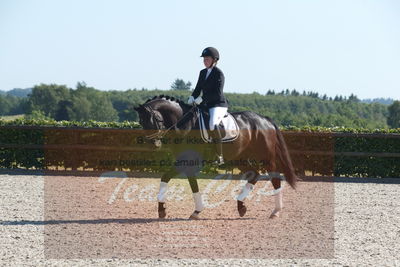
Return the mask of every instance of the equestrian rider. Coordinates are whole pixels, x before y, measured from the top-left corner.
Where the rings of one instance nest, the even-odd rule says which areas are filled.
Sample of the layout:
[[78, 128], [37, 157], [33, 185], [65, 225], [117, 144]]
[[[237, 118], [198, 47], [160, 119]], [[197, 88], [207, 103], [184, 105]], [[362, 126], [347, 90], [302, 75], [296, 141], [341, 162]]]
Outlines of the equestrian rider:
[[[223, 72], [216, 66], [220, 57], [217, 49], [213, 47], [207, 47], [202, 52], [201, 57], [203, 57], [203, 61], [206, 68], [200, 71], [198, 81], [192, 94], [188, 100], [188, 104], [192, 105], [194, 103], [199, 104], [203, 101], [204, 106], [209, 109], [210, 120], [209, 121], [209, 128], [212, 133], [213, 140], [217, 145], [217, 149], [218, 157], [217, 164], [222, 165], [224, 162], [222, 152], [222, 141], [221, 143], [222, 136], [218, 125], [227, 112], [228, 108], [228, 103], [223, 93], [224, 81], [225, 80]], [[202, 91], [202, 97], [199, 96]]]

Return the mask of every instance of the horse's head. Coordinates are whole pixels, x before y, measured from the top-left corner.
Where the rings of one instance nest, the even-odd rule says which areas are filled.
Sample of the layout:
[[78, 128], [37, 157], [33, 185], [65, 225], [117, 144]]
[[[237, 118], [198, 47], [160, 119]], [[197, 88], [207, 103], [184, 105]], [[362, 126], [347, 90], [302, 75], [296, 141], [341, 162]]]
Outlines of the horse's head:
[[137, 107], [133, 109], [138, 112], [139, 116], [139, 122], [143, 129], [147, 132], [145, 137], [155, 145], [159, 148], [161, 145], [161, 140], [169, 129], [174, 127], [182, 116], [183, 112], [184, 112], [180, 104], [180, 102], [176, 101], [172, 98], [162, 96], [158, 96]]
[[138, 112], [139, 116], [139, 122], [143, 129], [146, 130], [160, 130], [165, 128], [163, 116], [159, 111], [154, 109], [149, 105], [144, 104], [134, 108], [134, 110]]

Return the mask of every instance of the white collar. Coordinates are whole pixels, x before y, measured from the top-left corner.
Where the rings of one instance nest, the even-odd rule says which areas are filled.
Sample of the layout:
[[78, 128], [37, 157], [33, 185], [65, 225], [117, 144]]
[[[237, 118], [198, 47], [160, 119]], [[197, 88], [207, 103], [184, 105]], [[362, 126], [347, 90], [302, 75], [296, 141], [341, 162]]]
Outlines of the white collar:
[[207, 71], [205, 79], [207, 79], [210, 75], [212, 71], [213, 67], [209, 68], [207, 68]]

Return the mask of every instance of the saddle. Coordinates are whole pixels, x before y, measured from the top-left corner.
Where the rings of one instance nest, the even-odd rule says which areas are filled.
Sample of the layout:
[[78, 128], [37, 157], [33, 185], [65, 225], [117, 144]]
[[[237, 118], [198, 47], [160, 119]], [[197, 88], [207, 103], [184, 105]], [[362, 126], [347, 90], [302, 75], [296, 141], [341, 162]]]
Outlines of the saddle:
[[[237, 139], [239, 135], [239, 127], [237, 123], [235, 118], [228, 112], [223, 118], [218, 127], [220, 128], [222, 137], [221, 142], [229, 142], [233, 141]], [[209, 132], [209, 111], [199, 108], [198, 109], [197, 116], [198, 116], [200, 132], [202, 138], [204, 142], [208, 143], [212, 143], [212, 138]]]

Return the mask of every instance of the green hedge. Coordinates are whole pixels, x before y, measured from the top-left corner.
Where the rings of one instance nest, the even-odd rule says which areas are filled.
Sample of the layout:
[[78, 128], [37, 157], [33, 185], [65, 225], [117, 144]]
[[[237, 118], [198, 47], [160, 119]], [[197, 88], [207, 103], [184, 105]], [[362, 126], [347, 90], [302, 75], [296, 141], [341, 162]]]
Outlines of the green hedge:
[[[0, 120], [0, 144], [7, 144], [8, 147], [0, 147], [0, 168], [27, 168], [44, 169], [48, 167], [77, 169], [77, 168], [90, 165], [90, 167], [95, 168], [97, 164], [91, 161], [87, 163], [84, 159], [79, 163], [79, 155], [73, 149], [57, 151], [46, 149], [45, 151], [42, 146], [45, 144], [73, 144], [75, 140], [70, 140], [72, 136], [69, 130], [78, 129], [95, 129], [99, 128], [104, 129], [140, 129], [140, 125], [136, 122], [100, 122], [92, 121], [84, 122], [64, 121], [42, 120], [32, 120], [19, 119], [12, 121]], [[8, 146], [19, 145], [32, 145], [38, 147], [26, 149]], [[95, 142], [99, 145], [105, 140], [96, 140], [96, 135], [93, 133], [89, 141]], [[63, 134], [59, 133], [66, 132]]]
[[365, 134], [376, 134], [380, 133], [385, 134], [400, 134], [400, 128], [395, 129], [385, 128], [375, 129], [359, 128], [337, 127], [329, 127], [331, 128], [316, 126], [311, 126], [297, 127], [292, 126], [288, 127], [280, 127], [282, 130], [287, 131], [317, 133], [315, 132], [332, 133], [344, 133]]
[[[295, 167], [304, 166], [306, 170], [325, 175], [345, 176], [356, 177], [400, 177], [400, 129], [359, 129], [340, 127], [327, 128], [321, 127], [288, 127], [283, 130], [289, 149], [308, 151], [318, 151], [326, 152], [325, 155], [292, 155]], [[362, 155], [341, 155], [342, 152], [355, 152]], [[292, 137], [289, 133], [301, 133], [302, 139], [298, 136]], [[399, 154], [392, 157], [388, 154]], [[299, 172], [303, 171], [301, 167]]]
[[[145, 152], [92, 150], [78, 151], [72, 146], [77, 145], [86, 145], [128, 148], [138, 146], [137, 142], [140, 126], [137, 122], [112, 122], [108, 123], [91, 121], [83, 122], [32, 120], [25, 120], [19, 119], [14, 121], [0, 121], [0, 168], [24, 168], [47, 169], [51, 168], [66, 169], [111, 170], [119, 169], [134, 171], [164, 171], [168, 166], [124, 165], [119, 163], [127, 162], [131, 159], [140, 158], [152, 159], [157, 161], [169, 158], [168, 154]], [[282, 128], [289, 149], [292, 153], [292, 159], [298, 173], [308, 174], [308, 170], [314, 174], [361, 177], [400, 177], [400, 157], [388, 156], [388, 153], [400, 153], [400, 129], [381, 129], [371, 130], [365, 129], [306, 127], [299, 128], [291, 127]], [[370, 156], [339, 155], [342, 152], [376, 153]], [[61, 150], [50, 147], [59, 144], [70, 144], [71, 148]], [[29, 145], [29, 149], [16, 147], [20, 144]], [[386, 153], [386, 157], [378, 157], [377, 153]]]
[[0, 126], [32, 126], [55, 127], [75, 127], [98, 128], [117, 128], [122, 129], [120, 128], [131, 129], [140, 129], [141, 127], [139, 123], [137, 122], [123, 121], [125, 122], [104, 122], [92, 121], [92, 120], [84, 122], [68, 121], [43, 120], [34, 120], [20, 119], [12, 120], [8, 121], [0, 119]]

